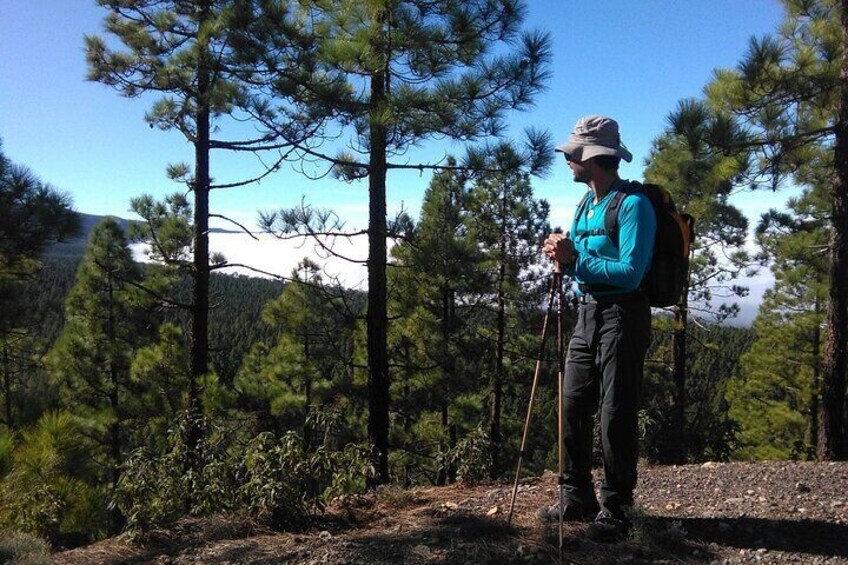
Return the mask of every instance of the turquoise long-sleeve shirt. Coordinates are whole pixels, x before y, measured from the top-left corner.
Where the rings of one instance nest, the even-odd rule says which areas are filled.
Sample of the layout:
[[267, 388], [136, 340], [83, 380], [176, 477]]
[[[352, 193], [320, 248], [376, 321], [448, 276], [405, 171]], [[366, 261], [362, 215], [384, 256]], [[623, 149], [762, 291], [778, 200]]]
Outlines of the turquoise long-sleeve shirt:
[[592, 291], [592, 294], [602, 295], [630, 292], [638, 288], [651, 263], [656, 227], [656, 219], [653, 207], [646, 195], [639, 193], [628, 194], [621, 202], [618, 214], [618, 246], [606, 234], [588, 235], [593, 230], [604, 230], [605, 213], [614, 193], [626, 187], [626, 181], [619, 180], [596, 205], [591, 195], [583, 212], [572, 223], [571, 234], [577, 254], [577, 259], [574, 265], [566, 271], [580, 285], [605, 285], [617, 288]]

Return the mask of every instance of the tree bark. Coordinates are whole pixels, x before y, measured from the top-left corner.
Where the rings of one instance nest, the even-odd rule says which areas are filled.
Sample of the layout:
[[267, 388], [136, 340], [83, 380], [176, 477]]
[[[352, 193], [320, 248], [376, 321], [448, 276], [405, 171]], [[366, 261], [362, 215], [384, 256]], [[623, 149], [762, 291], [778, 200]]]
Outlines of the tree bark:
[[672, 339], [673, 355], [673, 362], [674, 404], [672, 412], [672, 429], [673, 439], [671, 449], [671, 463], [680, 464], [686, 463], [687, 457], [686, 410], [687, 399], [686, 390], [687, 373], [688, 307], [688, 296], [684, 294], [683, 301], [675, 312], [675, 328]]
[[822, 374], [822, 403], [820, 432], [818, 444], [819, 458], [824, 461], [843, 460], [848, 452], [846, 444], [845, 421], [846, 370], [848, 366], [848, 288], [845, 282], [848, 278], [848, 208], [848, 56], [845, 52], [848, 45], [848, 0], [843, 0], [841, 12], [843, 56], [841, 72], [839, 109], [835, 132], [834, 164], [835, 168], [832, 202], [832, 218], [833, 226], [830, 244], [830, 285], [826, 319], [827, 334]]
[[[819, 435], [819, 423], [820, 415], [819, 396], [821, 376], [821, 365], [820, 361], [821, 345], [821, 330], [819, 325], [816, 325], [813, 332], [813, 376], [809, 406], [810, 420], [810, 443], [807, 449], [806, 457], [812, 460], [815, 456], [812, 446], [816, 445]], [[820, 313], [820, 300], [816, 297], [815, 306], [816, 315]]]
[[[192, 274], [191, 319], [189, 362], [189, 387], [185, 415], [186, 471], [194, 470], [197, 464], [198, 452], [201, 436], [199, 417], [200, 403], [200, 380], [208, 371], [208, 317], [209, 295], [209, 208], [210, 174], [209, 158], [210, 148], [210, 109], [209, 105], [210, 77], [209, 55], [207, 47], [201, 44], [198, 48], [200, 52], [198, 61], [196, 103], [196, 137], [194, 142], [195, 158], [195, 176], [193, 184], [194, 204], [194, 253]], [[203, 27], [209, 18], [209, 4], [205, 2], [200, 6], [199, 27]], [[191, 504], [191, 500], [186, 500], [187, 507]]]
[[[119, 403], [119, 385], [120, 373], [115, 360], [110, 353], [108, 370], [109, 376], [109, 403], [115, 419], [109, 426], [108, 438], [110, 458], [110, 469], [112, 488], [116, 489], [121, 473], [121, 436], [120, 423], [121, 413]], [[106, 329], [108, 343], [113, 343], [117, 341], [116, 328], [116, 315], [114, 311], [115, 301], [112, 273], [106, 273], [108, 277], [108, 306], [109, 310]], [[124, 517], [116, 504], [109, 512], [109, 529], [111, 534], [118, 534], [124, 527]]]
[[[453, 312], [454, 294], [450, 286], [446, 285], [442, 287], [441, 308], [441, 336], [444, 349], [441, 360], [443, 381], [441, 394], [442, 398], [441, 423], [446, 439], [446, 448], [449, 452], [456, 447], [456, 438], [455, 425], [450, 424], [449, 412], [450, 402], [456, 379], [454, 358], [448, 346], [451, 342], [454, 325]], [[437, 485], [445, 485], [452, 481], [452, 477], [457, 476], [453, 464], [447, 464], [438, 472]]]
[[371, 487], [389, 482], [388, 462], [389, 410], [389, 383], [387, 349], [387, 288], [386, 265], [387, 258], [386, 245], [387, 233], [386, 210], [386, 163], [387, 129], [383, 121], [383, 111], [387, 105], [386, 74], [381, 70], [371, 74], [371, 100], [369, 180], [369, 216], [368, 303], [366, 316], [367, 328], [368, 390], [369, 411], [368, 424], [368, 440], [372, 463], [376, 472]]
[[[304, 444], [308, 450], [311, 448], [312, 435], [309, 421], [309, 417], [312, 401], [312, 378], [310, 374], [305, 374], [304, 379], [303, 388], [305, 400], [303, 427], [303, 436]], [[307, 368], [311, 366], [311, 360], [309, 334], [304, 334], [304, 356]]]
[[9, 357], [9, 348], [8, 341], [4, 339], [3, 348], [3, 368], [4, 372], [3, 377], [4, 399], [5, 405], [5, 424], [9, 430], [15, 430], [13, 417], [12, 394], [12, 380], [11, 365]]
[[501, 233], [497, 299], [497, 332], [495, 368], [492, 379], [492, 392], [491, 425], [490, 431], [492, 451], [490, 475], [493, 479], [499, 475], [502, 465], [502, 442], [501, 417], [503, 397], [503, 370], [505, 350], [506, 316], [506, 293], [504, 288], [506, 275], [507, 239], [507, 190], [504, 186], [501, 207]]

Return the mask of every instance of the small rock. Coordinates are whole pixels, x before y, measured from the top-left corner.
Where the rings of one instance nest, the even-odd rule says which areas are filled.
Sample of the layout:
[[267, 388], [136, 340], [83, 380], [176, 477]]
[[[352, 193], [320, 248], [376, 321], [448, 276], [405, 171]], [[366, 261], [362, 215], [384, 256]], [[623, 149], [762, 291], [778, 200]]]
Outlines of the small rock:
[[320, 532], [318, 538], [322, 541], [326, 541], [331, 540], [333, 536], [329, 532], [325, 530]]
[[432, 552], [428, 546], [421, 544], [413, 547], [413, 551], [422, 557], [427, 558], [432, 557]]
[[451, 510], [455, 510], [458, 509], [458, 504], [453, 502], [447, 502], [443, 504], [444, 507]]
[[486, 514], [488, 516], [493, 516], [499, 513], [500, 511], [499, 507], [497, 506], [496, 506], [489, 509]]

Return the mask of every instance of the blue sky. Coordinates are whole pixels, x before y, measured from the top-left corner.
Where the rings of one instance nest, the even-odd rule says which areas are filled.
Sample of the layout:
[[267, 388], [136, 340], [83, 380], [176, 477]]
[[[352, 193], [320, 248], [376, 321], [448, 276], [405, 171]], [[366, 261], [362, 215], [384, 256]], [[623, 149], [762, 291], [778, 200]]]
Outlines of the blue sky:
[[[0, 136], [5, 154], [14, 161], [28, 166], [46, 181], [71, 194], [79, 211], [128, 217], [129, 199], [146, 192], [159, 197], [180, 189], [164, 176], [168, 162], [193, 162], [191, 148], [178, 133], [150, 129], [142, 119], [151, 99], [126, 99], [101, 84], [86, 82], [82, 35], [99, 33], [105, 11], [89, 0], [0, 0]], [[733, 67], [744, 54], [750, 37], [774, 31], [784, 15], [778, 0], [529, 0], [528, 27], [550, 32], [553, 40], [553, 77], [547, 92], [540, 96], [534, 109], [510, 119], [511, 130], [517, 137], [526, 125], [551, 129], [557, 142], [565, 139], [578, 116], [595, 113], [606, 114], [619, 120], [623, 139], [635, 156], [634, 162], [621, 168], [625, 178], [640, 178], [651, 140], [661, 132], [666, 116], [683, 97], [698, 97], [716, 67]], [[257, 186], [213, 195], [212, 211], [228, 214], [243, 222], [252, 223], [258, 211], [293, 205], [304, 198], [320, 207], [334, 207], [351, 227], [363, 227], [368, 192], [364, 183], [349, 185], [329, 180], [313, 183], [288, 168]], [[562, 161], [558, 159], [549, 178], [534, 181], [536, 195], [552, 202], [552, 223], [567, 225], [584, 187], [573, 184]], [[394, 212], [402, 205], [416, 214], [429, 176], [411, 172], [391, 172], [388, 184], [389, 209]], [[220, 182], [247, 177], [259, 169], [254, 158], [213, 158], [212, 173]], [[738, 203], [751, 218], [777, 203], [756, 194], [740, 196]], [[461, 147], [445, 141], [433, 141], [408, 159], [463, 152]]]

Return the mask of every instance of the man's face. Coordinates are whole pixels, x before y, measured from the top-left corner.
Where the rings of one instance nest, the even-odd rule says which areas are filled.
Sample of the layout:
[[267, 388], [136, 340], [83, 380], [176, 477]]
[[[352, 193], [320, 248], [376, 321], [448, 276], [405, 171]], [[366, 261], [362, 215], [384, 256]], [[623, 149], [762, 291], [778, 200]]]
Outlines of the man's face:
[[587, 184], [592, 180], [592, 170], [590, 160], [583, 161], [579, 161], [566, 154], [565, 157], [568, 165], [571, 169], [573, 174], [573, 179], [575, 182]]

